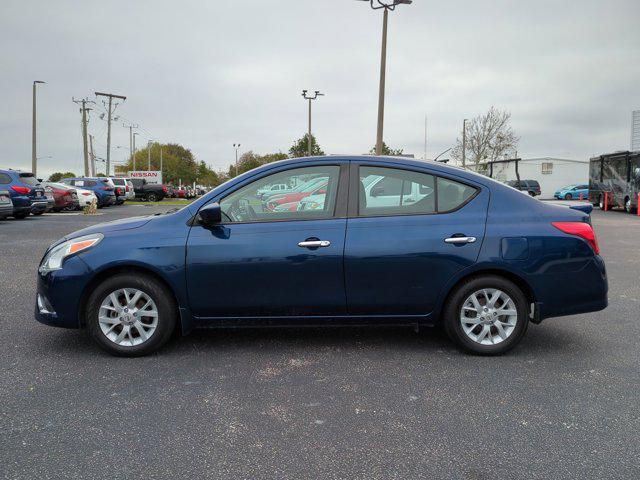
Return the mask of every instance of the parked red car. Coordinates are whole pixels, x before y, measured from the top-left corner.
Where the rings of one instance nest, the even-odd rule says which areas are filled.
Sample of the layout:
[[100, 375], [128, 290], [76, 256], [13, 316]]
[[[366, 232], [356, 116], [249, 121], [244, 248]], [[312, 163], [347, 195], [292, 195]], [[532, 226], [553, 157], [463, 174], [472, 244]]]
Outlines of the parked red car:
[[50, 183], [44, 183], [45, 189], [53, 194], [54, 201], [54, 205], [52, 209], [55, 212], [59, 212], [63, 210], [76, 210], [79, 204], [76, 190], [72, 188], [65, 188], [61, 185]]
[[305, 198], [311, 195], [322, 194], [326, 194], [327, 181], [313, 185], [309, 190], [298, 192], [293, 192], [285, 194], [280, 194], [272, 196], [268, 199], [266, 206], [268, 210], [272, 211], [279, 205], [291, 203], [296, 203]]

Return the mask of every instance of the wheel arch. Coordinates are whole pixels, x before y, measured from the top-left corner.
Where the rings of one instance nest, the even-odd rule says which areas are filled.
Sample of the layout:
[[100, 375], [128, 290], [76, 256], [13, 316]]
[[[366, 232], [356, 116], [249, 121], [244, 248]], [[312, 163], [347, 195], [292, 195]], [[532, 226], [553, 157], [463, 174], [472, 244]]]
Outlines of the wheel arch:
[[462, 283], [474, 278], [482, 276], [491, 275], [502, 277], [512, 282], [522, 291], [526, 298], [529, 306], [537, 303], [537, 298], [533, 289], [529, 283], [520, 275], [510, 270], [497, 267], [483, 267], [465, 273], [454, 279], [445, 290], [443, 295], [439, 297], [443, 300], [437, 305], [435, 319], [439, 324], [442, 320], [442, 312], [445, 306], [448, 302], [453, 293]]
[[87, 300], [93, 289], [103, 281], [111, 276], [123, 273], [143, 275], [149, 276], [161, 284], [171, 293], [176, 309], [177, 318], [176, 327], [184, 334], [188, 333], [192, 328], [192, 321], [188, 311], [180, 301], [174, 289], [168, 281], [160, 274], [151, 268], [136, 264], [121, 264], [112, 266], [98, 272], [89, 282], [85, 287], [80, 298], [78, 313], [78, 321], [81, 328], [85, 328], [85, 313], [87, 305]]

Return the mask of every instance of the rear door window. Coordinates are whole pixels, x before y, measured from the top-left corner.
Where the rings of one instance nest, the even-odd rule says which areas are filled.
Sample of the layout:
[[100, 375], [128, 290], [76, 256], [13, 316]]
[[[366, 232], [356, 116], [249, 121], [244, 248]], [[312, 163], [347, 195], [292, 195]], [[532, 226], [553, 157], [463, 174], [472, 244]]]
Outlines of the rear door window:
[[359, 177], [359, 216], [375, 216], [446, 213], [458, 209], [471, 199], [478, 192], [477, 188], [455, 181], [425, 173], [408, 170], [379, 167], [373, 167], [361, 166]]
[[6, 185], [11, 183], [11, 178], [8, 174], [2, 173], [0, 173], [0, 184]]
[[436, 212], [435, 179], [433, 175], [414, 171], [382, 167], [361, 166], [359, 170], [359, 179], [360, 187], [358, 212], [360, 216], [400, 215], [407, 214], [431, 214]]

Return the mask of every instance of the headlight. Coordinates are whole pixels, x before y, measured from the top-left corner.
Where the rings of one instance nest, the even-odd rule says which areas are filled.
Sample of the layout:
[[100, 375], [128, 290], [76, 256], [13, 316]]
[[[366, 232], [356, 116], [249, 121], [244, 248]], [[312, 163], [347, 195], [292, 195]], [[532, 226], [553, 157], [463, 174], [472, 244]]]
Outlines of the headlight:
[[52, 271], [61, 269], [64, 259], [70, 256], [86, 250], [98, 244], [104, 237], [102, 233], [97, 233], [72, 239], [55, 246], [47, 253], [42, 261], [38, 271], [42, 274]]

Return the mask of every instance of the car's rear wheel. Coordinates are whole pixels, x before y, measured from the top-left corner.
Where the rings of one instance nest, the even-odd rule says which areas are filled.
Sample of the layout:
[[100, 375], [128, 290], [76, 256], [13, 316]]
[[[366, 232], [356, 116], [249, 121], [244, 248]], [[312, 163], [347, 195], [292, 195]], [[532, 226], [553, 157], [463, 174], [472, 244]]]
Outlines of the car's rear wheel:
[[153, 193], [151, 193], [147, 195], [147, 200], [151, 202], [155, 202], [158, 201], [157, 195]]
[[105, 350], [112, 354], [120, 356], [142, 356], [155, 351], [168, 341], [174, 331], [177, 319], [176, 308], [171, 292], [158, 281], [147, 275], [119, 274], [105, 280], [91, 293], [87, 301], [85, 322], [90, 336]]
[[474, 353], [484, 355], [495, 355], [504, 353], [516, 346], [525, 334], [529, 322], [527, 300], [524, 294], [513, 282], [495, 275], [483, 275], [468, 280], [458, 286], [449, 298], [444, 313], [444, 326], [450, 338], [460, 346]]
[[24, 219], [30, 214], [28, 213], [18, 213], [13, 215], [14, 218], [20, 220]]
[[567, 193], [564, 198], [566, 199], [564, 200], [572, 200], [572, 194], [568, 193]]

